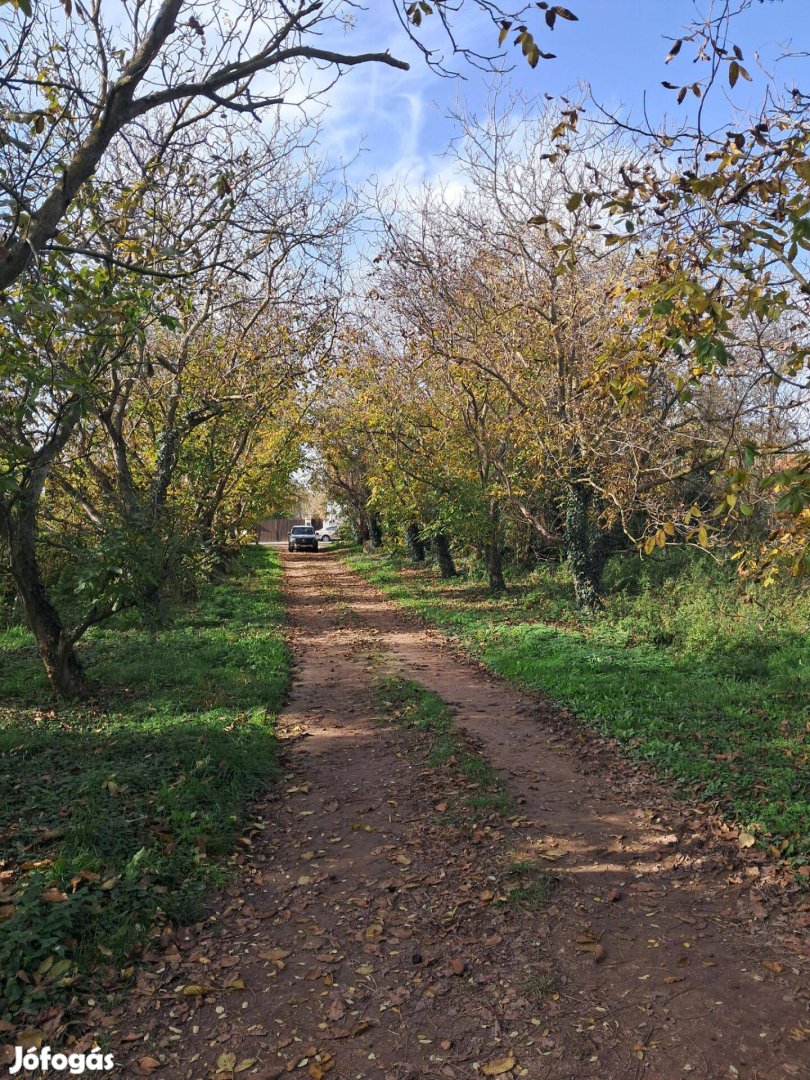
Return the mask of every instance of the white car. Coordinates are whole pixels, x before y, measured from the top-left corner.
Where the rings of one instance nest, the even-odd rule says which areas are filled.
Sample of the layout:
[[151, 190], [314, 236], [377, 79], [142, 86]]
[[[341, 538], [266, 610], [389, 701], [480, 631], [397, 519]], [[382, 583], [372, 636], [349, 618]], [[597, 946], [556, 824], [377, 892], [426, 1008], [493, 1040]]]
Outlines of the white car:
[[326, 522], [316, 533], [319, 541], [329, 542], [333, 540], [337, 539], [340, 529], [340, 524], [335, 522]]

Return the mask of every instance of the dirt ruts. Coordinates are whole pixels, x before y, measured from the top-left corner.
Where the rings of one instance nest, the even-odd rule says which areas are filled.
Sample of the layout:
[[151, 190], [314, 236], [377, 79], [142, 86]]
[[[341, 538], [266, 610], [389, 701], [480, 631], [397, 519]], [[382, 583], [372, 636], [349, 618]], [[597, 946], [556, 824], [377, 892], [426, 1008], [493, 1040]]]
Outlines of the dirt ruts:
[[[534, 695], [519, 692], [462, 657], [437, 632], [419, 626], [329, 553], [285, 556], [284, 564], [297, 675], [282, 721], [284, 778], [240, 846], [235, 875], [204, 923], [165, 936], [146, 964], [112, 1039], [125, 1076], [274, 1078], [282, 1076], [368, 1080], [463, 1078], [496, 1075], [544, 1080], [619, 1080], [734, 1077], [752, 1080], [810, 1077], [807, 905], [795, 900], [786, 912], [763, 857], [741, 851], [717, 821], [670, 799], [665, 789]], [[466, 808], [472, 784], [451, 767], [429, 765], [424, 737], [381, 722], [378, 680], [389, 673], [416, 680], [446, 700], [472, 747], [501, 772], [515, 811], [476, 817]], [[516, 866], [541, 865], [548, 895], [530, 909], [510, 903]]]

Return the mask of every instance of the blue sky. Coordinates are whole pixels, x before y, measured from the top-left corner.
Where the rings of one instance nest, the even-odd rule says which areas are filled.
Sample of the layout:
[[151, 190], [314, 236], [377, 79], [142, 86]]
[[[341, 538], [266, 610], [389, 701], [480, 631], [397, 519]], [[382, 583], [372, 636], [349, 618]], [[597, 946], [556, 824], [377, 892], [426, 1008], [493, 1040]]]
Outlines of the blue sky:
[[[352, 70], [329, 91], [321, 141], [322, 150], [333, 163], [352, 160], [349, 172], [354, 183], [375, 175], [385, 182], [411, 183], [422, 178], [452, 180], [452, 163], [442, 154], [455, 132], [446, 112], [459, 101], [479, 111], [487, 99], [490, 80], [482, 73], [462, 64], [463, 79], [441, 78], [428, 68], [417, 50], [407, 41], [388, 0], [369, 0], [367, 9], [359, 14], [356, 27], [341, 45], [354, 49], [385, 49], [412, 64], [407, 74], [377, 64]], [[580, 17], [577, 23], [558, 21], [554, 32], [544, 29], [538, 17], [536, 38], [541, 48], [558, 56], [532, 70], [514, 49], [515, 68], [507, 77], [511, 87], [531, 96], [570, 91], [577, 97], [577, 86], [587, 82], [598, 100], [613, 111], [627, 106], [640, 118], [645, 92], [648, 113], [653, 121], [683, 117], [684, 107], [677, 107], [674, 93], [661, 87], [662, 79], [680, 85], [700, 77], [707, 65], [693, 62], [694, 49], [687, 43], [670, 65], [663, 62], [672, 41], [691, 20], [696, 9], [705, 10], [711, 0], [567, 0], [567, 6]], [[716, 125], [728, 125], [735, 105], [744, 109], [759, 106], [767, 80], [759, 65], [774, 72], [779, 82], [810, 89], [807, 58], [798, 57], [774, 63], [783, 52], [810, 49], [810, 0], [767, 0], [755, 3], [734, 22], [731, 41], [741, 46], [752, 83], [740, 79], [733, 93], [716, 86], [709, 119]], [[495, 30], [466, 3], [459, 38], [489, 48], [495, 45]], [[427, 19], [425, 31], [436, 27]]]

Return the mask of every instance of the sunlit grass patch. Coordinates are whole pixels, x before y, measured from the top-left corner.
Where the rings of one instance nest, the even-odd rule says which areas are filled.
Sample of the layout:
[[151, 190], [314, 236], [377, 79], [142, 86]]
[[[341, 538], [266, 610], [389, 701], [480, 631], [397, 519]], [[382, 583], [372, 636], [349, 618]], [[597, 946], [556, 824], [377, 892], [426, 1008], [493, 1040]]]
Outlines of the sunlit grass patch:
[[[166, 630], [157, 633], [133, 623], [96, 632], [89, 645], [100, 690], [97, 702], [69, 706], [52, 704], [33, 655], [0, 683], [0, 788], [3, 805], [5, 875], [0, 880], [0, 1010], [8, 1017], [34, 1011], [85, 986], [92, 972], [101, 986], [114, 984], [121, 969], [167, 920], [185, 924], [200, 917], [208, 890], [223, 879], [222, 856], [233, 850], [250, 802], [276, 775], [275, 715], [284, 697], [291, 659], [280, 628], [283, 613], [277, 554], [266, 550], [250, 554], [250, 572], [206, 588], [196, 605], [178, 609]], [[19, 630], [9, 634], [14, 649], [20, 648]]]
[[810, 865], [810, 593], [787, 583], [772, 591], [738, 580], [732, 567], [692, 559], [675, 551], [660, 560], [640, 560], [633, 552], [616, 558], [608, 565], [604, 612], [586, 619], [577, 611], [565, 566], [548, 564], [510, 581], [510, 592], [496, 600], [484, 593], [478, 581], [462, 578], [443, 582], [432, 569], [402, 569], [398, 558], [389, 554], [346, 554], [347, 562], [399, 603], [448, 632], [492, 670], [523, 686], [543, 691], [599, 731], [621, 740], [629, 756], [652, 762], [676, 792], [709, 802], [753, 834], [764, 847], [792, 859], [799, 870]]

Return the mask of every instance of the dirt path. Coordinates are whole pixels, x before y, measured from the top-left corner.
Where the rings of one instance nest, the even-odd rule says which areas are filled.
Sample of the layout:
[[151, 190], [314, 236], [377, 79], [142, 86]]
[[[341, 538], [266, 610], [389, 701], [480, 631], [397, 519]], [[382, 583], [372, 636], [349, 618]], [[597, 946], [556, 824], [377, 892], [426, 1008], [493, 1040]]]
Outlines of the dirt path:
[[[115, 1036], [126, 1076], [294, 1078], [380, 1080], [521, 1076], [536, 1080], [619, 1080], [736, 1077], [752, 1080], [810, 1077], [810, 1029], [806, 906], [795, 902], [787, 915], [771, 902], [767, 864], [734, 844], [599, 742], [585, 737], [537, 698], [517, 692], [458, 656], [439, 635], [416, 625], [330, 555], [284, 557], [297, 676], [282, 726], [287, 737], [282, 794], [263, 808], [238, 860], [239, 875], [207, 922], [162, 939], [139, 979], [138, 994]], [[455, 710], [457, 723], [505, 779], [521, 816], [480, 818], [444, 812], [462, 804], [468, 783], [450, 769], [429, 767], [419, 736], [379, 724], [379, 675], [393, 671], [415, 680], [439, 694]], [[558, 884], [538, 910], [517, 910], [505, 902], [515, 861], [530, 859], [547, 863]]]

